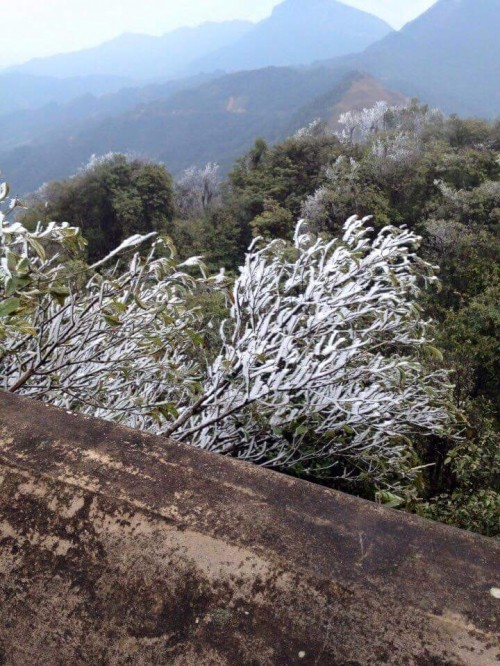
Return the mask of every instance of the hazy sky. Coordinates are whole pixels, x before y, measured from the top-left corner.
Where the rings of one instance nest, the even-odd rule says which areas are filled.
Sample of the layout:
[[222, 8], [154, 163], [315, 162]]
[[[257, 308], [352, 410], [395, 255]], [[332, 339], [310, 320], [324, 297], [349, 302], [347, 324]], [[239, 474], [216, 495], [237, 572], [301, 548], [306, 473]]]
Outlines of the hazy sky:
[[[216, 21], [236, 18], [258, 20], [268, 15], [281, 0], [43, 0], [0, 0], [0, 18], [2, 29], [0, 45], [0, 68], [38, 56], [79, 49], [98, 44], [124, 32], [140, 32], [159, 35], [181, 25], [195, 25], [207, 20]], [[436, 0], [343, 0], [346, 3], [379, 15], [397, 28], [418, 15], [433, 4]]]

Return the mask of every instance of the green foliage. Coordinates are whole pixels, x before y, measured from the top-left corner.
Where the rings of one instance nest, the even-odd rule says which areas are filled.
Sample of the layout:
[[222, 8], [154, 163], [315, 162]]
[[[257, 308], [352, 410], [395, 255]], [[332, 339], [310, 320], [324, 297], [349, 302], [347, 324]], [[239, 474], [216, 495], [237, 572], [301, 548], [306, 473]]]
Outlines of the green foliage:
[[337, 158], [342, 152], [339, 142], [334, 136], [322, 136], [293, 137], [270, 150], [262, 140], [258, 140], [248, 155], [239, 161], [229, 177], [230, 189], [225, 202], [248, 241], [252, 234], [252, 223], [258, 216], [262, 215], [274, 205], [288, 212], [290, 224], [281, 228], [285, 237], [289, 237], [293, 232], [295, 221], [300, 216], [302, 203], [306, 197], [322, 184], [324, 166]]
[[66, 224], [56, 226], [52, 223], [44, 229], [37, 227], [33, 232], [29, 232], [18, 223], [9, 221], [19, 203], [14, 200], [7, 204], [8, 186], [3, 186], [0, 191], [0, 216], [0, 254], [2, 261], [0, 272], [0, 360], [4, 357], [7, 345], [15, 338], [21, 336], [31, 337], [37, 333], [33, 324], [34, 314], [43, 298], [63, 304], [69, 295], [66, 279], [68, 272], [74, 272], [78, 276], [80, 272], [78, 262], [74, 260], [84, 252], [85, 243], [79, 230]]
[[220, 330], [221, 325], [228, 320], [230, 309], [230, 299], [223, 289], [217, 288], [215, 289], [206, 284], [196, 286], [198, 287], [186, 297], [186, 308], [198, 312], [199, 322], [198, 326], [199, 342], [196, 352], [197, 359], [200, 364], [213, 362], [220, 352], [220, 345], [221, 341]]
[[480, 420], [465, 440], [449, 451], [444, 463], [450, 487], [448, 491], [434, 497], [420, 508], [423, 515], [463, 528], [479, 532], [492, 537], [500, 537], [500, 434], [492, 419], [482, 415], [486, 409], [485, 405], [481, 405], [480, 414], [477, 405], [468, 407], [472, 412], [472, 417]]
[[190, 219], [174, 219], [171, 235], [182, 259], [195, 255], [202, 255], [207, 268], [213, 272], [223, 268], [229, 271], [235, 272], [240, 264], [247, 246], [247, 239], [230, 211], [223, 208], [217, 208], [205, 211], [201, 216]]
[[286, 238], [290, 233], [294, 225], [293, 215], [289, 211], [282, 207], [274, 201], [272, 200], [264, 202], [264, 211], [252, 221], [251, 225], [254, 236], [261, 236], [268, 240], [275, 238]]
[[485, 289], [484, 293], [474, 298], [464, 307], [457, 311], [449, 310], [440, 328], [440, 342], [447, 355], [449, 363], [455, 368], [456, 394], [458, 403], [464, 402], [469, 396], [475, 398], [480, 397], [491, 400], [498, 415], [500, 413], [500, 281]]
[[102, 158], [94, 159], [72, 179], [48, 184], [36, 194], [29, 211], [22, 218], [23, 224], [33, 227], [39, 220], [61, 222], [69, 220], [80, 228], [88, 243], [88, 256], [91, 261], [101, 259], [126, 238], [136, 233], [145, 234], [154, 231], [164, 233], [170, 232], [174, 211], [174, 197], [171, 177], [163, 166], [134, 159], [118, 154], [112, 154]]

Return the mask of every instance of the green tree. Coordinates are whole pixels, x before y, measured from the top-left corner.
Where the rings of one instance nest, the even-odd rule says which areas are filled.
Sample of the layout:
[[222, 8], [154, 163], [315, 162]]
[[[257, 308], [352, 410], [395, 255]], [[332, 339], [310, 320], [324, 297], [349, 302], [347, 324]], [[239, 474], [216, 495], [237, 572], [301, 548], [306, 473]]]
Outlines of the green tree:
[[493, 537], [500, 537], [500, 435], [493, 419], [489, 417], [487, 404], [479, 402], [468, 407], [473, 424], [463, 441], [451, 447], [446, 455], [442, 471], [442, 491], [420, 507], [419, 511], [427, 517]]
[[130, 158], [120, 154], [111, 154], [100, 158], [95, 158], [73, 178], [66, 181], [50, 183], [37, 193], [30, 209], [23, 217], [23, 223], [32, 227], [40, 220], [61, 222], [70, 220], [80, 228], [88, 243], [88, 257], [93, 262], [104, 256], [129, 236], [138, 233], [145, 234], [154, 231], [168, 234], [172, 229], [171, 223], [174, 215], [174, 200], [172, 180], [164, 166]]

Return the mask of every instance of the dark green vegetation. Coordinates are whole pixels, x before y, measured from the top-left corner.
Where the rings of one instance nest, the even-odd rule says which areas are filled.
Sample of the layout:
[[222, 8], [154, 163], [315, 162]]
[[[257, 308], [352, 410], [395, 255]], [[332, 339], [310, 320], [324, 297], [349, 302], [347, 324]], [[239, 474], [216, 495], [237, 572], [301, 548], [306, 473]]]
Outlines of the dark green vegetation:
[[[408, 488], [407, 506], [426, 515], [487, 534], [500, 534], [500, 435], [498, 430], [500, 410], [500, 162], [500, 126], [455, 118], [448, 121], [436, 120], [425, 127], [419, 145], [409, 154], [403, 149], [391, 148], [391, 141], [397, 145], [397, 131], [378, 140], [386, 147], [381, 152], [376, 138], [363, 145], [341, 145], [331, 136], [313, 136], [289, 140], [271, 150], [260, 144], [231, 174], [226, 204], [246, 236], [253, 230], [268, 236], [289, 236], [301, 211], [326, 234], [337, 235], [348, 214], [374, 215], [373, 226], [405, 223], [423, 235], [422, 257], [441, 266], [442, 289], [431, 292], [423, 306], [436, 322], [436, 337], [443, 354], [443, 363], [453, 371], [456, 404], [464, 413], [464, 441], [456, 447], [445, 441], [428, 440], [419, 443], [420, 463], [431, 466], [422, 473], [421, 486]], [[322, 205], [319, 210], [313, 198], [304, 206], [302, 201], [323, 186]]]
[[75, 177], [67, 181], [49, 183], [33, 201], [33, 206], [23, 215], [26, 226], [33, 226], [39, 221], [70, 221], [81, 229], [88, 243], [88, 258], [92, 261], [102, 258], [114, 249], [125, 239], [136, 233], [145, 234], [153, 232], [166, 233], [172, 230], [171, 223], [174, 213], [174, 199], [171, 177], [163, 166], [138, 160], [129, 160], [120, 154], [103, 160], [97, 159]]
[[[500, 436], [499, 432], [500, 384], [500, 160], [500, 124], [429, 114], [424, 107], [414, 106], [398, 120], [387, 113], [384, 129], [356, 143], [339, 139], [321, 124], [272, 148], [259, 139], [250, 152], [238, 161], [220, 192], [188, 214], [177, 213], [173, 222], [170, 183], [162, 168], [117, 158], [71, 181], [50, 186], [49, 216], [81, 226], [90, 239], [93, 256], [99, 256], [127, 234], [162, 228], [170, 231], [181, 257], [203, 254], [210, 269], [215, 272], [224, 265], [230, 277], [241, 263], [252, 236], [291, 238], [297, 219], [303, 215], [312, 229], [328, 236], [338, 235], [346, 218], [353, 214], [374, 216], [373, 227], [405, 224], [422, 235], [421, 258], [440, 266], [441, 288], [432, 287], [421, 306], [435, 321], [436, 353], [428, 361], [430, 367], [444, 366], [452, 370], [456, 406], [460, 410], [462, 439], [459, 443], [436, 438], [414, 442], [418, 455], [413, 465], [422, 469], [417, 481], [409, 483], [400, 497], [380, 494], [377, 499], [443, 521], [492, 536], [500, 534]], [[198, 295], [206, 321], [205, 344], [217, 349], [217, 323], [226, 316], [226, 306], [219, 296]], [[374, 499], [376, 488], [345, 486], [340, 488]], [[144, 194], [148, 202], [159, 183], [161, 194], [155, 190], [154, 203], [144, 205]], [[329, 485], [328, 477], [321, 473], [317, 480]]]

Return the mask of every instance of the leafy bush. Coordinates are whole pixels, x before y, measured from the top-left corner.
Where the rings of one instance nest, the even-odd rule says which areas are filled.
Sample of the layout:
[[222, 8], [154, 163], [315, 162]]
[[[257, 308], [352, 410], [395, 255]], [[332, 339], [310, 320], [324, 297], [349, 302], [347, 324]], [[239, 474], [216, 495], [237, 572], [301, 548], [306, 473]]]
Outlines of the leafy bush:
[[[184, 270], [202, 266], [197, 258], [178, 265], [167, 239], [135, 235], [94, 265], [80, 265], [77, 273], [59, 259], [61, 248], [83, 249], [78, 230], [52, 223], [43, 231], [30, 234], [21, 224], [2, 221], [0, 241], [3, 292], [1, 320], [6, 329], [0, 365], [4, 389], [49, 401], [64, 408], [98, 416], [191, 442], [199, 447], [282, 469], [329, 469], [331, 478], [358, 478], [379, 487], [393, 488], [413, 474], [411, 437], [416, 434], [446, 434], [452, 425], [450, 406], [451, 389], [444, 372], [427, 368], [424, 355], [435, 353], [429, 343], [427, 326], [414, 303], [420, 292], [418, 279], [433, 280], [431, 266], [419, 261], [414, 251], [419, 239], [409, 231], [388, 227], [371, 240], [367, 220], [349, 219], [342, 239], [327, 241], [307, 233], [299, 223], [292, 248], [276, 240], [260, 249], [253, 245], [233, 289], [231, 315], [220, 327], [219, 350], [215, 355], [216, 337], [205, 351], [206, 337], [196, 331], [203, 316], [197, 304], [201, 290], [219, 292], [225, 278], [193, 279]], [[136, 253], [124, 271], [122, 255], [152, 238], [156, 238], [145, 254]], [[51, 257], [47, 258], [46, 244], [52, 244]], [[120, 263], [106, 267], [120, 257]]]

